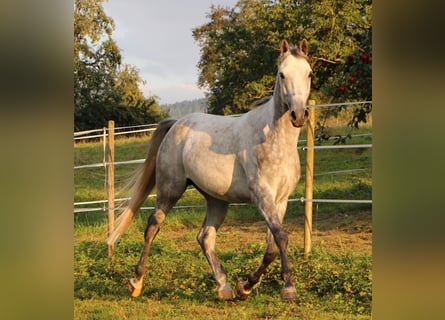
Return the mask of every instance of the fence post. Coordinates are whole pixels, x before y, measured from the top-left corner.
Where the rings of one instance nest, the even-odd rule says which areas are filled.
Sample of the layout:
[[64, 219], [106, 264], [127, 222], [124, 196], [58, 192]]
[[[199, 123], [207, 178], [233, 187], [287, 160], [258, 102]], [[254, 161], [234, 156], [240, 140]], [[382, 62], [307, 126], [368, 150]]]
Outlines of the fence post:
[[[309, 147], [306, 151], [306, 163], [305, 186], [305, 199], [313, 199], [313, 187], [314, 149]], [[304, 252], [305, 256], [308, 256], [311, 250], [312, 222], [312, 213], [313, 205], [312, 201], [305, 201], [305, 212], [304, 235]], [[307, 124], [307, 146], [312, 147], [314, 146], [315, 124], [315, 108], [309, 107], [308, 110], [309, 114]], [[309, 106], [314, 106], [316, 101], [312, 100], [309, 100], [308, 103]]]
[[[108, 124], [108, 137], [107, 160], [108, 165], [107, 168], [107, 180], [108, 202], [108, 236], [112, 233], [114, 229], [114, 209], [115, 205], [114, 196], [114, 163], [113, 165], [114, 159], [114, 121], [109, 119]], [[115, 246], [108, 245], [108, 256], [111, 257]]]

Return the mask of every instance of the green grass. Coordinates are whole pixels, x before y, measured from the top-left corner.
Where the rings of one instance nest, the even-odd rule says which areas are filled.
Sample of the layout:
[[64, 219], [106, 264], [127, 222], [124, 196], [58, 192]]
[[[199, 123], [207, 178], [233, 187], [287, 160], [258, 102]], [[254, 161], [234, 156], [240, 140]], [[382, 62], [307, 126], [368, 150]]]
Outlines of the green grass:
[[[75, 267], [74, 271], [75, 309], [76, 319], [118, 319], [125, 315], [129, 320], [147, 317], [169, 317], [184, 318], [192, 316], [199, 319], [211, 317], [219, 319], [229, 318], [246, 319], [260, 318], [297, 319], [365, 319], [369, 318], [371, 303], [371, 256], [346, 250], [340, 253], [334, 253], [320, 243], [314, 247], [310, 258], [304, 258], [301, 246], [294, 245], [289, 247], [289, 256], [292, 262], [299, 300], [295, 302], [284, 302], [278, 297], [281, 284], [279, 259], [272, 264], [247, 301], [224, 302], [216, 299], [216, 286], [206, 260], [195, 242], [196, 228], [181, 228], [177, 225], [166, 225], [152, 246], [142, 296], [138, 298], [130, 298], [126, 290], [126, 281], [131, 276], [141, 248], [141, 222], [137, 221], [136, 226], [132, 226], [132, 232], [120, 241], [112, 258], [107, 258], [107, 249], [102, 239], [75, 241]], [[253, 242], [247, 241], [241, 244], [234, 239], [234, 235], [227, 232], [220, 232], [219, 236], [224, 244], [228, 240], [228, 245], [218, 247], [218, 253], [228, 271], [230, 283], [234, 284], [237, 280], [244, 279], [251, 270], [259, 263], [265, 248], [264, 242]], [[172, 232], [177, 233], [182, 230], [175, 242], [170, 239]], [[191, 212], [197, 222], [203, 213]], [[103, 234], [105, 229], [97, 226]], [[191, 247], [190, 241], [196, 244]]]
[[[231, 317], [239, 319], [268, 318], [286, 319], [290, 318], [319, 319], [368, 319], [371, 309], [372, 260], [369, 254], [356, 253], [343, 247], [340, 252], [332, 251], [322, 243], [316, 243], [309, 258], [304, 257], [301, 244], [290, 244], [289, 255], [300, 299], [295, 302], [284, 302], [278, 297], [281, 284], [279, 258], [275, 261], [247, 301], [222, 302], [216, 298], [216, 285], [206, 260], [195, 240], [196, 233], [204, 215], [204, 210], [177, 210], [168, 217], [151, 249], [142, 297], [130, 298], [126, 290], [126, 281], [132, 276], [134, 265], [138, 259], [142, 244], [142, 234], [148, 213], [142, 213], [130, 227], [129, 231], [118, 241], [113, 258], [107, 258], [107, 250], [104, 240], [106, 236], [106, 218], [95, 215], [97, 219], [77, 218], [75, 236], [75, 265], [74, 269], [75, 311], [76, 319], [118, 319], [125, 315], [129, 320], [147, 317], [167, 317], [186, 318], [192, 314], [200, 320], [210, 316], [220, 319]], [[231, 211], [225, 225], [221, 229], [218, 236], [218, 254], [226, 267], [231, 285], [244, 278], [260, 261], [265, 249], [264, 236], [260, 230], [245, 230], [255, 223], [243, 221], [239, 216], [235, 219]]]
[[[108, 258], [106, 245], [107, 225], [106, 211], [74, 214], [74, 319], [145, 319], [149, 318], [238, 319], [371, 319], [372, 285], [372, 260], [370, 244], [372, 235], [371, 208], [370, 204], [314, 204], [314, 235], [311, 255], [307, 258], [303, 255], [303, 242], [304, 206], [298, 201], [289, 204], [284, 226], [289, 232], [289, 255], [299, 298], [296, 302], [282, 302], [279, 293], [281, 285], [279, 258], [274, 262], [246, 301], [218, 301], [216, 294], [216, 285], [209, 266], [195, 239], [205, 215], [205, 208], [174, 209], [166, 219], [154, 243], [149, 258], [142, 296], [131, 299], [126, 289], [126, 283], [132, 275], [142, 247], [143, 232], [150, 211], [141, 211], [126, 233], [119, 239], [112, 258]], [[232, 287], [239, 279], [244, 279], [260, 262], [265, 250], [265, 223], [254, 206], [231, 206], [225, 222], [218, 233], [217, 252], [228, 273]], [[372, 199], [371, 149], [315, 150], [315, 174], [363, 167], [367, 170], [349, 173], [316, 175], [314, 183], [314, 198], [353, 199]], [[106, 200], [104, 181], [105, 168], [75, 169], [75, 188], [74, 201]], [[144, 158], [149, 137], [116, 139], [116, 162]], [[103, 161], [103, 144], [97, 143], [75, 143], [75, 166]], [[130, 178], [136, 166], [116, 166], [116, 188], [121, 188]], [[204, 205], [203, 198], [194, 190], [185, 193], [177, 205]], [[296, 198], [304, 197], [304, 176], [292, 196]], [[348, 139], [348, 143], [372, 143], [372, 137]], [[303, 175], [305, 151], [300, 150]], [[143, 206], [152, 206], [154, 199], [150, 197]], [[370, 132], [370, 128], [364, 127], [357, 133]]]

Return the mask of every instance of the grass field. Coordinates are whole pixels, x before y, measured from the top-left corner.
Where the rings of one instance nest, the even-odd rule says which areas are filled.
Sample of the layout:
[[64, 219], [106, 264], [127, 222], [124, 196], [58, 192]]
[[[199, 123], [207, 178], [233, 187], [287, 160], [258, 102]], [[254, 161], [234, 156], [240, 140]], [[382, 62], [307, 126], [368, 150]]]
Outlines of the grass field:
[[[246, 301], [219, 301], [216, 296], [216, 285], [209, 266], [195, 239], [205, 215], [205, 208], [173, 209], [166, 219], [154, 243], [149, 257], [142, 295], [132, 299], [126, 291], [126, 281], [131, 277], [142, 247], [143, 232], [149, 211], [142, 211], [116, 245], [113, 257], [108, 259], [106, 246], [107, 224], [105, 211], [74, 214], [74, 282], [74, 319], [147, 319], [151, 318], [236, 319], [371, 319], [372, 284], [372, 209], [370, 204], [314, 204], [312, 252], [308, 259], [303, 256], [304, 205], [299, 202], [291, 202], [284, 223], [289, 235], [289, 255], [299, 298], [296, 302], [281, 302], [279, 291], [281, 286], [279, 258], [274, 262]], [[315, 154], [315, 173], [314, 198], [347, 199], [372, 199], [371, 149], [343, 149], [339, 150], [317, 150]], [[217, 251], [228, 273], [231, 284], [246, 277], [260, 262], [264, 253], [266, 225], [254, 206], [231, 206], [226, 220], [218, 233]], [[75, 202], [106, 199], [103, 168], [75, 169]], [[116, 161], [144, 158], [149, 137], [116, 139]], [[75, 165], [103, 162], [103, 144], [97, 143], [75, 143]], [[116, 166], [116, 187], [121, 187], [128, 181], [136, 167], [132, 166]], [[180, 199], [178, 205], [203, 205], [203, 198], [192, 189]], [[372, 143], [371, 135], [347, 140], [349, 144]], [[291, 198], [300, 198], [305, 194], [303, 178]], [[339, 174], [325, 173], [348, 169], [365, 169], [360, 171]], [[352, 134], [372, 132], [368, 126]], [[304, 166], [305, 151], [300, 150], [300, 157]], [[149, 197], [145, 205], [151, 207], [154, 199]], [[124, 192], [115, 197], [125, 196]]]

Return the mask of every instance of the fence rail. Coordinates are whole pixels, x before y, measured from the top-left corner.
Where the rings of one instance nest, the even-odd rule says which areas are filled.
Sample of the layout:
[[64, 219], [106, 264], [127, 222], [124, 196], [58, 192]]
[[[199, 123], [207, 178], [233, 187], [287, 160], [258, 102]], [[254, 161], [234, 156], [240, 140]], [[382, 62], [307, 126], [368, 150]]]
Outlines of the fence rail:
[[[158, 124], [147, 124], [149, 125], [144, 125], [124, 127], [116, 127], [114, 134], [115, 136], [133, 134], [137, 133], [150, 132], [155, 130]], [[104, 138], [108, 137], [108, 132], [109, 128], [105, 127], [101, 129], [96, 129], [77, 132], [74, 133], [74, 140], [86, 140], [96, 138]], [[100, 134], [88, 135], [84, 136], [87, 134], [93, 133], [96, 132], [100, 132]], [[138, 128], [146, 128], [144, 129], [136, 129]]]
[[357, 144], [353, 145], [337, 145], [319, 146], [306, 146], [300, 147], [304, 150], [317, 149], [345, 149], [364, 148], [371, 148], [372, 146], [372, 144]]

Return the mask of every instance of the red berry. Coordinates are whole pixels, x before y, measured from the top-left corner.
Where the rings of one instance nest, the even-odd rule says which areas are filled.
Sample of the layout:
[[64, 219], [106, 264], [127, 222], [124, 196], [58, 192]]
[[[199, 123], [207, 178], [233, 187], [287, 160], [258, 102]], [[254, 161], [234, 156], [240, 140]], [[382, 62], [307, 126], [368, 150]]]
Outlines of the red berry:
[[339, 87], [339, 91], [342, 93], [344, 93], [346, 90], [346, 86], [342, 85]]
[[366, 53], [363, 53], [360, 55], [360, 59], [365, 62], [368, 62], [369, 57]]

